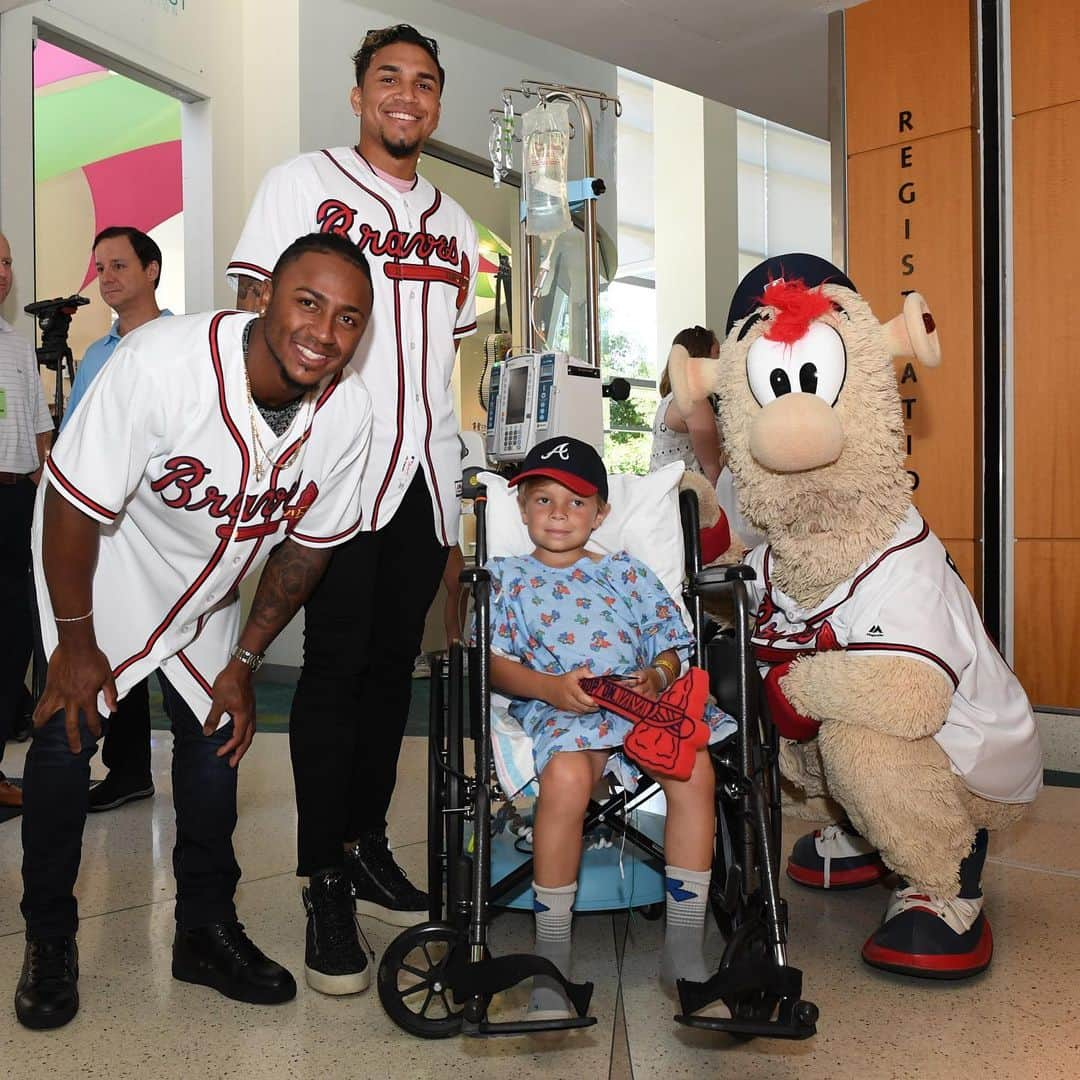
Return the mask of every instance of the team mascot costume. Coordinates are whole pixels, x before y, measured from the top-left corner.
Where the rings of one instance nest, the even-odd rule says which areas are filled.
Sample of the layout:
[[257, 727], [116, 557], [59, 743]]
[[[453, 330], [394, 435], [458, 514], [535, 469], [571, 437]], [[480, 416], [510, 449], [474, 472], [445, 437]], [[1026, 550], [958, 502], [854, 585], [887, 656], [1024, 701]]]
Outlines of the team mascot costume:
[[841, 820], [796, 842], [787, 873], [802, 885], [835, 890], [874, 884], [892, 870], [899, 878], [880, 926], [863, 945], [862, 958], [876, 967], [919, 977], [960, 979], [987, 968], [994, 948], [980, 888], [988, 834], [1017, 820], [1041, 786], [1041, 754], [1030, 705], [1019, 683], [989, 639], [971, 597], [943, 546], [913, 505], [905, 464], [901, 403], [892, 358], [912, 355], [929, 366], [941, 360], [934, 323], [918, 293], [906, 297], [903, 314], [882, 326], [846, 275], [820, 257], [798, 254], [771, 258], [746, 275], [735, 294], [719, 359], [691, 359], [670, 371], [678, 403], [687, 409], [710, 392], [718, 395], [723, 440], [744, 515], [768, 537], [744, 558], [757, 574], [750, 587], [757, 612], [752, 639], [770, 713], [782, 736], [781, 765], [784, 775], [809, 796], [827, 796], [844, 811]]

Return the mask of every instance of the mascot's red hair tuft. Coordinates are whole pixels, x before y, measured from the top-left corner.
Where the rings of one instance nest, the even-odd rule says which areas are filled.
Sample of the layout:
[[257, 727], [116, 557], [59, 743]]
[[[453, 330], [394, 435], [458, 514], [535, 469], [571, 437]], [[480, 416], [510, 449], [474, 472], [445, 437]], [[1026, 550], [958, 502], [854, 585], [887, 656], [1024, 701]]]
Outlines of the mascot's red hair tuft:
[[777, 315], [765, 335], [769, 340], [792, 344], [802, 338], [814, 320], [834, 309], [832, 301], [817, 288], [811, 289], [801, 280], [790, 281], [781, 279], [768, 285], [763, 296], [757, 300], [760, 304], [777, 309]]

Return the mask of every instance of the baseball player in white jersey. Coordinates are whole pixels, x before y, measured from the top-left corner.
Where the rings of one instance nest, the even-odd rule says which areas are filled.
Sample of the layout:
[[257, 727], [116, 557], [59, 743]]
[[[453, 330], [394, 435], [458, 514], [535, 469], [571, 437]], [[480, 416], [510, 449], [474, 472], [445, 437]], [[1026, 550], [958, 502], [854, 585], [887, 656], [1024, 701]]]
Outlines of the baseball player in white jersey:
[[371, 450], [362, 480], [363, 532], [336, 552], [326, 577], [306, 605], [304, 664], [289, 725], [298, 807], [298, 875], [312, 879], [304, 897], [309, 917], [306, 973], [310, 985], [327, 994], [346, 994], [365, 989], [371, 977], [357, 936], [331, 933], [331, 927], [351, 925], [352, 893], [360, 911], [401, 926], [426, 919], [428, 897], [409, 882], [388, 851], [386, 820], [410, 698], [413, 662], [419, 651], [425, 618], [458, 535], [461, 457], [451, 383], [457, 340], [474, 332], [478, 251], [475, 227], [460, 206], [415, 173], [420, 151], [437, 125], [445, 77], [436, 43], [405, 24], [369, 32], [356, 56], [351, 104], [361, 122], [359, 143], [300, 155], [272, 169], [262, 181], [227, 272], [238, 282], [238, 304], [258, 307], [267, 269], [290, 234], [311, 229], [349, 237], [371, 262], [374, 296], [373, 328], [353, 360], [375, 402]]
[[1025, 692], [989, 638], [970, 594], [943, 546], [913, 506], [889, 546], [836, 588], [814, 611], [805, 611], [771, 582], [769, 545], [761, 543], [745, 558], [758, 577], [747, 585], [758, 612], [752, 640], [755, 656], [762, 666], [790, 663], [801, 654], [834, 650], [903, 656], [937, 667], [955, 688], [946, 722], [934, 738], [948, 755], [953, 770], [973, 793], [1000, 803], [1032, 802], [1041, 787], [1042, 757], [1032, 711]]
[[[90, 764], [105, 716], [132, 685], [158, 669], [174, 736], [173, 785], [178, 830], [173, 863], [178, 887], [172, 975], [251, 1003], [274, 1003], [296, 995], [291, 974], [259, 952], [237, 921], [233, 894], [240, 875], [230, 840], [236, 818], [236, 767], [255, 734], [251, 678], [267, 645], [298, 609], [329, 562], [330, 549], [354, 536], [362, 522], [359, 485], [371, 425], [371, 400], [356, 372], [347, 366], [371, 315], [370, 272], [356, 247], [338, 237], [314, 235], [298, 238], [277, 261], [265, 319], [228, 311], [154, 321], [125, 337], [75, 413], [46, 468], [34, 522], [34, 563], [44, 643], [50, 658], [48, 681], [35, 717], [35, 740], [26, 758], [22, 910], [27, 922], [26, 957], [16, 996], [16, 1014], [27, 1027], [58, 1027], [78, 1011], [75, 885], [86, 813]], [[266, 559], [248, 622], [240, 632], [238, 585]]]

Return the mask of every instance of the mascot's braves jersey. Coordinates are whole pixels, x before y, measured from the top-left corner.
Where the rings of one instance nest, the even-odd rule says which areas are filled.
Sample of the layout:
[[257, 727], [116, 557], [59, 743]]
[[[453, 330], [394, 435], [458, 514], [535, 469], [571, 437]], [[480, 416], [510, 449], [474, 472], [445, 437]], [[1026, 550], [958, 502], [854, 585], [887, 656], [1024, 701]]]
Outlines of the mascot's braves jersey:
[[[93, 582], [94, 624], [98, 643], [110, 662], [120, 696], [158, 667], [201, 719], [209, 713], [212, 683], [227, 660], [239, 632], [238, 586], [286, 536], [305, 546], [334, 546], [357, 534], [362, 520], [359, 484], [371, 427], [371, 400], [357, 373], [349, 368], [308, 393], [290, 427], [278, 438], [248, 401], [241, 337], [250, 313], [222, 312], [155, 320], [124, 338], [61, 435], [43, 472], [42, 490], [49, 487], [101, 524], [99, 556]], [[34, 568], [45, 649], [50, 656], [59, 639], [42, 566], [43, 496], [38, 496], [33, 529]], [[256, 425], [264, 452], [257, 470], [252, 424]]]
[[953, 769], [973, 792], [993, 801], [1026, 802], [1033, 800], [1041, 785], [1042, 755], [1032, 712], [1025, 692], [988, 637], [973, 600], [942, 545], [915, 508], [911, 508], [889, 546], [862, 565], [852, 577], [840, 585], [813, 611], [805, 610], [770, 582], [771, 550], [767, 544], [758, 545], [745, 559], [758, 577], [748, 585], [758, 608], [752, 643], [757, 660], [764, 665], [796, 659], [797, 655], [839, 649], [859, 654], [902, 656], [928, 664], [942, 672], [954, 688], [950, 713], [935, 738], [950, 757]]
[[475, 297], [478, 253], [476, 229], [461, 207], [418, 176], [412, 189], [401, 193], [382, 180], [353, 148], [336, 148], [304, 154], [271, 169], [261, 183], [226, 274], [247, 275], [260, 280], [268, 278], [279, 255], [296, 237], [313, 232], [336, 233], [350, 237], [367, 257], [373, 274], [374, 304], [370, 325], [353, 360], [375, 403], [371, 449], [361, 486], [366, 529], [376, 530], [390, 521], [418, 468], [423, 469], [432, 498], [436, 536], [446, 546], [457, 542], [461, 475], [460, 446], [451, 381], [457, 340], [476, 331]]

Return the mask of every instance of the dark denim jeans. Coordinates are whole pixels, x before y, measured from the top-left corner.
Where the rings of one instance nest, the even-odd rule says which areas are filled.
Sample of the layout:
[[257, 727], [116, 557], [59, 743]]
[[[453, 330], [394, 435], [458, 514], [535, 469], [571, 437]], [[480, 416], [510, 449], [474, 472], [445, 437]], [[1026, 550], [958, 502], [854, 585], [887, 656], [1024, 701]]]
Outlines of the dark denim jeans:
[[[173, 866], [177, 885], [176, 920], [181, 927], [192, 928], [235, 919], [234, 892], [241, 873], [233, 852], [232, 835], [236, 821], [237, 771], [215, 753], [231, 737], [232, 723], [207, 737], [189, 707], [164, 677], [158, 673], [174, 739], [172, 779], [176, 826]], [[70, 752], [61, 711], [35, 732], [24, 770], [24, 806], [22, 823], [24, 891], [21, 906], [29, 938], [75, 935], [79, 917], [73, 891], [79, 868], [89, 786], [90, 763], [97, 746], [83, 719], [80, 725], [83, 746], [79, 753]]]

